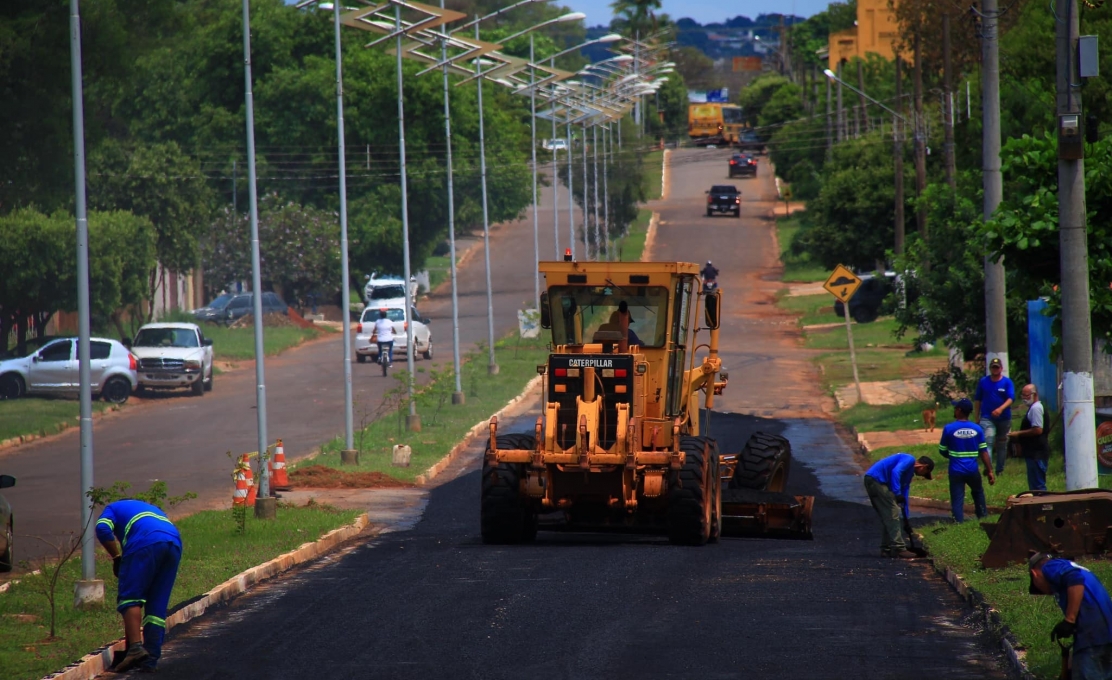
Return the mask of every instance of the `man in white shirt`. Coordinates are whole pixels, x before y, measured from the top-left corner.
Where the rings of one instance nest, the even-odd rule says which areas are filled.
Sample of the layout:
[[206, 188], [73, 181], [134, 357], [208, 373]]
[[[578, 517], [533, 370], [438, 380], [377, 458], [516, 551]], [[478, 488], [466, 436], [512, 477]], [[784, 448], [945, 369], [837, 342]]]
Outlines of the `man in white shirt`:
[[1048, 429], [1045, 424], [1045, 414], [1043, 404], [1039, 399], [1038, 391], [1034, 384], [1028, 384], [1023, 387], [1020, 393], [1021, 398], [1028, 408], [1018, 431], [1010, 432], [1008, 436], [1019, 443], [1027, 466], [1028, 485], [1030, 490], [1046, 490], [1047, 463], [1049, 456]]
[[379, 310], [379, 318], [375, 321], [374, 328], [374, 334], [379, 350], [380, 355], [383, 351], [387, 351], [388, 364], [392, 366], [393, 360], [392, 354], [394, 339], [394, 329], [393, 322], [388, 319], [386, 307]]

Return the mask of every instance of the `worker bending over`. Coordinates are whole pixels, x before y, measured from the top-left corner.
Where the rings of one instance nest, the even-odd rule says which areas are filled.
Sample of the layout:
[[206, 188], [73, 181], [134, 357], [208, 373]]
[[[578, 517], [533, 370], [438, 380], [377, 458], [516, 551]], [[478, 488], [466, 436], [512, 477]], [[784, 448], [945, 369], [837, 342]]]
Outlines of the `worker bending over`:
[[883, 556], [906, 559], [911, 559], [918, 556], [907, 549], [909, 537], [905, 535], [901, 520], [908, 516], [908, 495], [913, 476], [917, 475], [929, 480], [934, 467], [934, 460], [926, 455], [917, 459], [908, 453], [897, 453], [875, 463], [867, 472], [864, 479], [864, 485], [873, 507], [880, 519], [882, 526], [881, 552]]
[[1112, 680], [1112, 599], [1100, 581], [1087, 569], [1069, 560], [1057, 558], [1045, 553], [1036, 553], [1029, 558], [1030, 582], [1029, 593], [1034, 594], [1054, 594], [1065, 618], [1055, 626], [1050, 635], [1053, 641], [1073, 637], [1071, 676], [1072, 680]]
[[127, 499], [108, 504], [96, 523], [96, 537], [113, 559], [113, 572], [118, 578], [117, 608], [123, 619], [126, 642], [126, 656], [110, 670], [120, 672], [137, 667], [143, 670], [154, 670], [160, 655], [165, 633], [168, 603], [178, 570], [182, 549], [179, 532], [159, 507], [137, 500]]

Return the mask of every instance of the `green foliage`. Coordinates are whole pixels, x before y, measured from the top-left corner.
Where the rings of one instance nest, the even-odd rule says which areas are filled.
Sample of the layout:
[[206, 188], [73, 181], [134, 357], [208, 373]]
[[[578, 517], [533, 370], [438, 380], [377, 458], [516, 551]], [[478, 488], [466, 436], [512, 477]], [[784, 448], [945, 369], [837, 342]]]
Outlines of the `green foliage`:
[[807, 64], [816, 65], [825, 65], [825, 60], [819, 58], [817, 52], [829, 46], [828, 38], [830, 34], [853, 27], [856, 21], [856, 0], [843, 3], [839, 2], [830, 3], [825, 10], [813, 15], [806, 20], [792, 26], [790, 36], [792, 53], [804, 59]]
[[196, 498], [197, 494], [193, 492], [189, 492], [176, 496], [168, 496], [167, 483], [163, 480], [153, 480], [147, 491], [132, 491], [130, 482], [117, 480], [111, 487], [93, 487], [87, 493], [94, 506], [104, 506], [122, 499], [133, 499], [148, 503], [164, 510]]
[[[790, 86], [790, 82], [786, 77], [773, 73], [758, 76], [746, 87], [741, 91], [738, 102], [743, 110], [743, 118], [750, 127], [757, 127], [765, 124], [761, 119], [765, 108], [780, 89]], [[777, 119], [769, 125], [784, 122], [790, 119]], [[770, 131], [761, 131], [762, 137], [767, 137]], [[798, 88], [795, 95], [798, 99]]]

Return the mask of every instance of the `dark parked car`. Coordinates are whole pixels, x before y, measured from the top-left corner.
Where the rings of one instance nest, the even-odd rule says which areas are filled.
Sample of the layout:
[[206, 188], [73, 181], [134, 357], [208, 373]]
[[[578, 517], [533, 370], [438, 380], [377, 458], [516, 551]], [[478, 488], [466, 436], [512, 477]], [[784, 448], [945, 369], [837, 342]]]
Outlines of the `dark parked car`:
[[[218, 323], [231, 323], [244, 316], [251, 314], [253, 310], [253, 295], [249, 293], [240, 293], [219, 297], [208, 306], [195, 311], [194, 316], [200, 321], [208, 321]], [[288, 315], [288, 306], [274, 292], [265, 292], [262, 299], [264, 315], [274, 313]]]
[[741, 194], [735, 186], [731, 185], [715, 185], [707, 192], [707, 216], [712, 216], [717, 213], [727, 213], [732, 212], [736, 218], [740, 216], [740, 198]]
[[[0, 572], [10, 572], [14, 565], [14, 526], [13, 513], [10, 505], [2, 495], [0, 495]], [[0, 489], [12, 487], [16, 485], [16, 479], [9, 475], [0, 475]]]
[[222, 294], [216, 298], [206, 306], [193, 310], [192, 315], [200, 322], [206, 322], [219, 323], [224, 321], [225, 317], [226, 306], [237, 294]]
[[738, 175], [755, 177], [757, 174], [757, 160], [748, 154], [734, 154], [729, 161], [728, 171], [730, 179]]
[[[862, 283], [860, 287], [851, 299], [849, 308], [851, 317], [859, 323], [869, 323], [875, 321], [879, 315], [885, 299], [893, 290], [894, 275], [887, 274], [882, 277], [870, 275], [861, 275]], [[835, 314], [840, 318], [844, 318], [844, 304], [840, 301], [836, 301], [834, 307]]]

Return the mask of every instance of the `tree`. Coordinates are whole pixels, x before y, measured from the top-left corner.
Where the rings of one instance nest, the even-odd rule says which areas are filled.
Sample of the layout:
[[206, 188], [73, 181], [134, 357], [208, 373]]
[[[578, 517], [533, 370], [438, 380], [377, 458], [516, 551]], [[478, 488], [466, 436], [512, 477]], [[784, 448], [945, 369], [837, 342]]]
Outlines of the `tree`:
[[658, 18], [656, 11], [660, 10], [662, 5], [661, 0], [615, 0], [610, 5], [614, 12], [614, 20], [610, 23], [613, 30], [620, 30], [632, 36], [639, 35], [644, 38], [658, 28]]
[[[761, 117], [765, 107], [780, 89], [789, 85], [790, 81], [785, 77], [777, 74], [769, 73], [757, 77], [746, 87], [741, 91], [738, 102], [743, 110], [742, 115], [747, 124], [755, 128], [761, 125]], [[761, 130], [762, 137], [767, 137], [771, 130]], [[798, 89], [795, 96], [798, 100]]]

